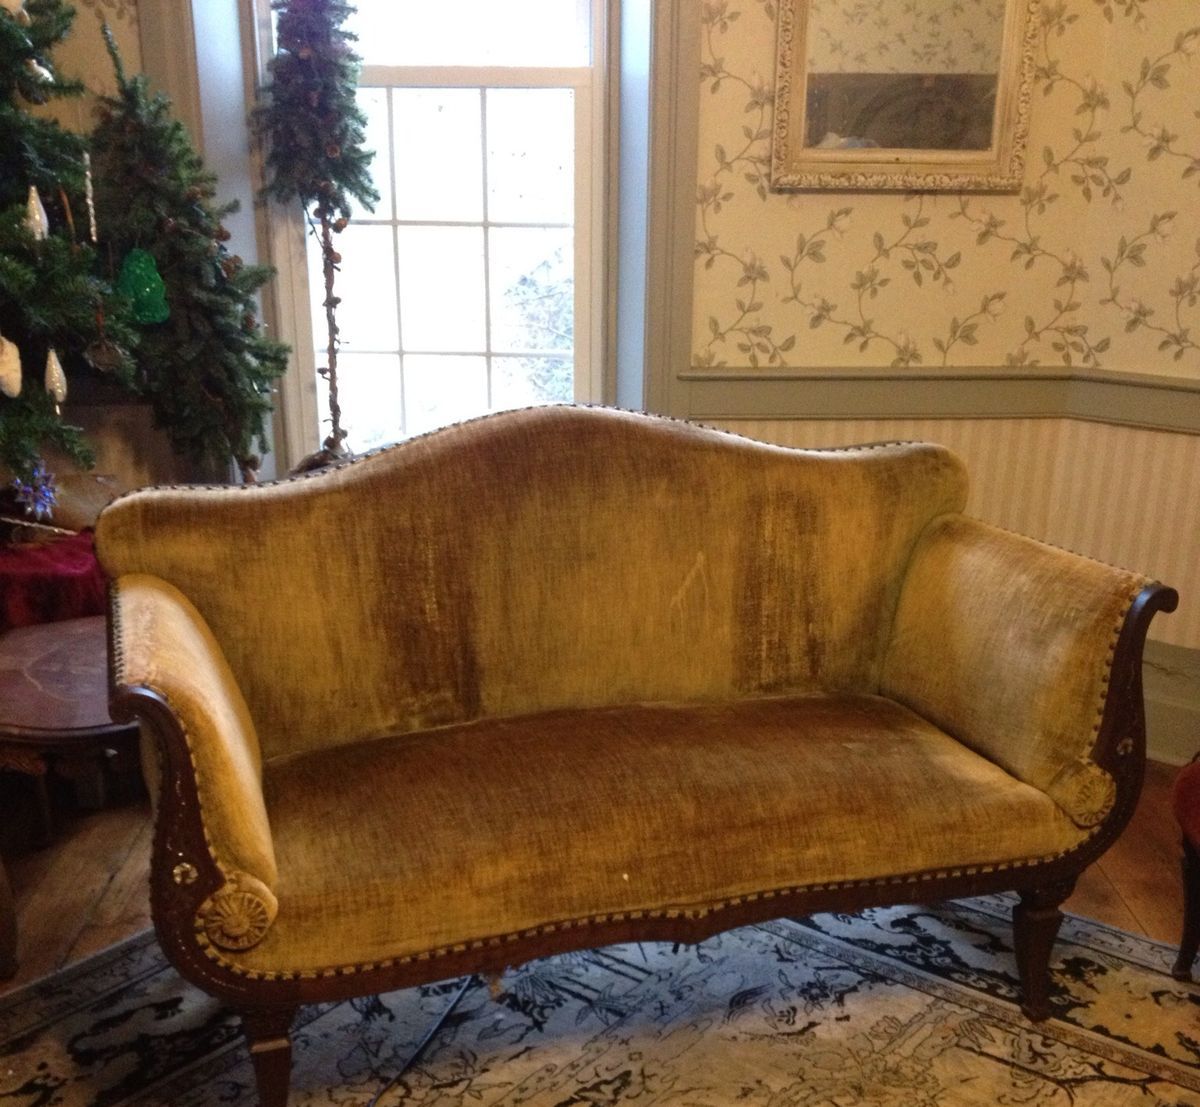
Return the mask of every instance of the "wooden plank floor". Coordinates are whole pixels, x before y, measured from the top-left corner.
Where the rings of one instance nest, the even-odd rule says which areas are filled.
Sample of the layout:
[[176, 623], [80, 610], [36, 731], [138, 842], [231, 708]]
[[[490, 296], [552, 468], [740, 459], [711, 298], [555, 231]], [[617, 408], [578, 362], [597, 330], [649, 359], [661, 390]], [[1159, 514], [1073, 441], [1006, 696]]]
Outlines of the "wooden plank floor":
[[[150, 832], [148, 810], [143, 802], [71, 818], [62, 826], [52, 847], [6, 858], [17, 907], [20, 969], [15, 979], [0, 985], [1, 994], [150, 926], [147, 891]], [[1171, 944], [1178, 942], [1182, 905], [1178, 866], [1178, 832], [1170, 811], [1170, 787], [1177, 768], [1151, 762], [1139, 808], [1122, 837], [1084, 877], [1066, 906], [1069, 911]]]
[[49, 847], [4, 858], [16, 905], [18, 937], [18, 975], [10, 981], [0, 983], [0, 993], [47, 974], [150, 926], [148, 887], [151, 828], [148, 804], [140, 802], [61, 819], [55, 840]]

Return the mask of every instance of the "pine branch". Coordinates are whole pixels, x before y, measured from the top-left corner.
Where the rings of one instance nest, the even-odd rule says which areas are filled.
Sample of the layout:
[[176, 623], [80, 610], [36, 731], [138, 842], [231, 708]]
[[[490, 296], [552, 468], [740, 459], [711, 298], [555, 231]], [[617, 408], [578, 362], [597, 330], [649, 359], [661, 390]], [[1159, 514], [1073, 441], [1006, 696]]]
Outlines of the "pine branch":
[[[40, 456], [48, 446], [63, 450], [81, 466], [92, 462], [80, 429], [66, 424], [53, 400], [41, 386], [48, 353], [53, 350], [65, 368], [69, 380], [85, 368], [86, 358], [104, 350], [107, 364], [120, 368], [125, 344], [132, 340], [108, 286], [94, 274], [98, 258], [87, 244], [79, 242], [73, 214], [84, 210], [85, 140], [61, 127], [54, 119], [32, 115], [28, 108], [83, 91], [81, 83], [64, 78], [54, 66], [53, 51], [70, 30], [75, 12], [61, 0], [27, 0], [27, 20], [19, 20], [7, 10], [0, 11], [0, 336], [13, 345], [21, 368], [20, 393], [14, 397], [0, 395], [0, 466], [25, 483], [38, 483], [48, 489]], [[36, 190], [47, 213], [50, 233], [43, 239], [26, 226], [26, 206], [31, 188]]]
[[237, 209], [236, 203], [220, 203], [216, 197], [216, 176], [206, 169], [182, 124], [172, 117], [168, 98], [151, 94], [144, 76], [128, 76], [109, 28], [103, 30], [116, 77], [117, 93], [100, 101], [92, 146], [97, 173], [96, 208], [107, 254], [119, 265], [136, 247], [150, 253], [164, 284], [169, 316], [165, 321], [143, 324], [137, 352], [136, 391], [151, 401], [157, 424], [166, 431], [176, 451], [200, 466], [221, 470], [233, 459], [249, 480], [260, 463], [255, 451], [266, 451], [266, 418], [271, 409], [270, 385], [286, 370], [288, 347], [264, 336], [258, 321], [257, 293], [275, 272], [267, 266], [247, 266], [224, 245], [230, 236], [221, 219]]

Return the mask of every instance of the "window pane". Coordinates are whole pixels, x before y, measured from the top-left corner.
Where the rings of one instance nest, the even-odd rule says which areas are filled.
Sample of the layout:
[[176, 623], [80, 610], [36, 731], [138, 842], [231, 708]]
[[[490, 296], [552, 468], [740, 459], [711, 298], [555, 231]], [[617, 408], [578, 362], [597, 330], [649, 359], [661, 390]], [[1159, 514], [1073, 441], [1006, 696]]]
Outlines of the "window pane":
[[571, 230], [554, 228], [492, 228], [490, 232], [492, 350], [508, 352], [569, 351], [573, 349], [573, 259]]
[[[483, 219], [481, 115], [481, 92], [476, 89], [396, 88], [393, 99], [396, 160], [397, 216], [400, 220], [470, 221]], [[435, 159], [427, 155], [436, 151]]]
[[367, 64], [414, 65], [580, 66], [589, 64], [590, 50], [587, 5], [579, 0], [456, 0], [452, 3], [431, 3], [426, 0], [357, 0], [357, 12], [349, 17], [345, 26], [358, 35], [357, 51]]
[[410, 436], [482, 414], [488, 408], [486, 359], [482, 357], [465, 357], [418, 355], [407, 355], [404, 359], [405, 387], [405, 433]]
[[573, 362], [569, 359], [557, 358], [533, 358], [495, 357], [492, 364], [492, 410], [498, 410], [557, 402], [571, 402], [574, 398]]
[[488, 218], [495, 222], [572, 223], [574, 203], [574, 95], [572, 89], [492, 89], [487, 92]]
[[[341, 353], [338, 359], [338, 388], [343, 427], [347, 430], [347, 442], [350, 449], [359, 452], [395, 441], [401, 437], [402, 411], [401, 365], [399, 356], [394, 354], [361, 354]], [[321, 441], [329, 431], [328, 385], [323, 377], [318, 377], [318, 402], [322, 418]], [[318, 364], [323, 364], [323, 353], [318, 353]]]
[[392, 215], [392, 182], [391, 178], [387, 90], [380, 88], [358, 88], [356, 96], [357, 104], [366, 117], [365, 147], [375, 155], [370, 164], [371, 179], [381, 198], [370, 213], [356, 201], [351, 198], [351, 218], [391, 219]]
[[[390, 226], [351, 224], [334, 238], [334, 248], [343, 257], [336, 278], [335, 294], [342, 299], [336, 311], [342, 346], [352, 350], [397, 350], [399, 345], [396, 315], [396, 286], [393, 231]], [[315, 341], [318, 349], [323, 349], [325, 342], [324, 279], [320, 245], [316, 235], [309, 233], [307, 237], [309, 264], [309, 285]], [[325, 364], [325, 353], [319, 353], [317, 365]]]
[[485, 349], [483, 234], [481, 227], [418, 227], [398, 227], [401, 280], [401, 328], [405, 350], [460, 352]]

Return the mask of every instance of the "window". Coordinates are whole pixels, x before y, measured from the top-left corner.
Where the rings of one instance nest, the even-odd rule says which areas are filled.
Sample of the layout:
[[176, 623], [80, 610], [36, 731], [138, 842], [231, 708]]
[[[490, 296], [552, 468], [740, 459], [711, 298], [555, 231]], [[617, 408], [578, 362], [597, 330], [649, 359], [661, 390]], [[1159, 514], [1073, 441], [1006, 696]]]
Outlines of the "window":
[[[596, 64], [601, 14], [586, 0], [463, 0], [453, 5], [361, 0], [347, 25], [360, 36], [360, 105], [368, 119], [368, 144], [376, 153], [372, 171], [381, 199], [373, 212], [357, 210], [340, 238], [338, 390], [350, 447], [357, 452], [486, 411], [537, 403], [600, 398], [599, 315], [592, 300], [600, 293], [601, 72]], [[304, 443], [289, 444], [292, 451], [315, 446], [327, 413], [326, 388], [314, 372], [323, 355], [314, 349], [310, 360], [300, 357]], [[319, 249], [308, 241], [310, 328], [299, 329], [298, 352], [323, 335]]]

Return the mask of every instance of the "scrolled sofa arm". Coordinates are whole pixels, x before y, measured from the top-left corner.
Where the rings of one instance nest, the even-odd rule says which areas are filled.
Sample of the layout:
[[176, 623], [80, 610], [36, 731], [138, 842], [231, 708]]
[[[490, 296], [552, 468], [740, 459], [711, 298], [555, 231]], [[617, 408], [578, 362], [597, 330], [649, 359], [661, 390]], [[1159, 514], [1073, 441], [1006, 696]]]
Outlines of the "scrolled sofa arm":
[[[1138, 576], [956, 514], [933, 521], [920, 540], [907, 570], [881, 675], [881, 693], [899, 700], [1021, 780], [1044, 791], [1081, 827], [1097, 826], [1114, 806], [1118, 788], [1097, 747], [1112, 682], [1120, 676], [1136, 699], [1137, 729], [1141, 735], [1140, 656], [1146, 628], [1153, 610], [1174, 610], [1177, 594]], [[1122, 651], [1126, 674], [1112, 672], [1122, 632], [1130, 642]], [[1136, 607], [1141, 618], [1130, 630], [1130, 614]]]
[[[217, 870], [216, 885], [195, 909], [195, 922], [213, 944], [232, 950], [249, 948], [262, 939], [278, 911], [274, 890], [278, 876], [272, 838], [262, 791], [262, 765], [257, 733], [245, 702], [219, 646], [198, 610], [172, 585], [151, 575], [130, 574], [119, 577], [111, 590], [112, 696], [114, 714], [141, 718], [159, 738], [157, 766], [147, 757], [148, 781], [153, 796], [160, 787], [196, 795], [194, 816], [202, 834], [206, 866]], [[187, 860], [175, 865], [174, 884], [189, 885], [197, 880], [198, 866]], [[152, 779], [155, 767], [161, 772], [160, 781]]]

